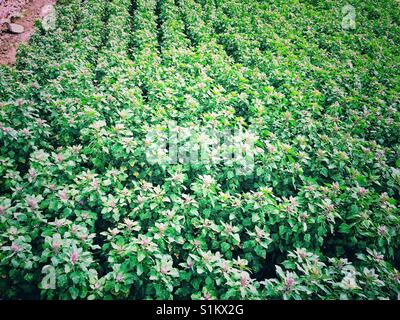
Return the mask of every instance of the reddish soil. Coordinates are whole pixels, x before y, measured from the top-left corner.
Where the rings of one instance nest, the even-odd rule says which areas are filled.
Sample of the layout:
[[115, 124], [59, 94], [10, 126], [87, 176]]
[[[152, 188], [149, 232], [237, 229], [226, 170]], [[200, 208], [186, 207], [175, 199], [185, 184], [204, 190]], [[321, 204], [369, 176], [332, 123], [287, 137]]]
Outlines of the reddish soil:
[[[36, 20], [40, 20], [42, 8], [46, 5], [51, 4], [55, 4], [56, 0], [0, 0], [0, 64], [7, 65], [12, 65], [15, 63], [17, 50], [20, 43], [27, 42], [34, 31], [34, 24]], [[25, 28], [24, 32], [20, 34], [12, 34], [8, 32], [7, 24], [4, 22], [10, 18], [12, 22], [21, 25]]]

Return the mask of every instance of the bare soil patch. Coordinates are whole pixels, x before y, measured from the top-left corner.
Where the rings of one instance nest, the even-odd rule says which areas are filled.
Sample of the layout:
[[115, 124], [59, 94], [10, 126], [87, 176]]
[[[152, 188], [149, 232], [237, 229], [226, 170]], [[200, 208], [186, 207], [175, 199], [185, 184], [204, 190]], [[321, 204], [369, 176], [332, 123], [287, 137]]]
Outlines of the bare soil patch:
[[[19, 45], [28, 41], [30, 37], [34, 32], [34, 24], [36, 20], [42, 19], [42, 8], [49, 4], [54, 5], [57, 0], [0, 0], [0, 64], [7, 65], [12, 65], [15, 63], [17, 50]], [[22, 33], [16, 34], [9, 32], [8, 27], [8, 22], [11, 22], [20, 25], [25, 29]]]

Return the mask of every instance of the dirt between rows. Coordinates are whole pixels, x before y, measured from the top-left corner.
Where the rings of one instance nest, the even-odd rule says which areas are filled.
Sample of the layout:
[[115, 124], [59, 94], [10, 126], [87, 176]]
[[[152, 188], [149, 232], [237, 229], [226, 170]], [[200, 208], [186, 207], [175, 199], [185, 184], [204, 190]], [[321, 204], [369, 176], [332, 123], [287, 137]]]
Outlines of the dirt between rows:
[[[30, 37], [34, 32], [34, 25], [35, 21], [43, 18], [43, 14], [42, 9], [47, 5], [54, 5], [57, 0], [0, 0], [0, 64], [5, 65], [12, 65], [15, 63], [17, 50], [19, 45], [28, 41]], [[10, 22], [15, 23], [24, 27], [24, 32], [19, 34], [13, 34], [8, 31], [8, 23]]]

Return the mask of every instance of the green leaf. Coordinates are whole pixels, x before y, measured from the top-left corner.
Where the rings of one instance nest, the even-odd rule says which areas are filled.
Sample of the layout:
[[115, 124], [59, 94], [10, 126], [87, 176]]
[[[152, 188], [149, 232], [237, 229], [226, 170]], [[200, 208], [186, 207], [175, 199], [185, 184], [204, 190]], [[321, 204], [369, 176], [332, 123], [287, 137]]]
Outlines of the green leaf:
[[74, 287], [70, 287], [69, 290], [69, 292], [71, 296], [71, 298], [75, 300], [78, 296], [79, 295], [79, 291], [78, 289]]
[[339, 227], [339, 232], [344, 233], [349, 233], [351, 229], [351, 226], [345, 223], [342, 223]]
[[138, 262], [140, 262], [144, 260], [146, 256], [144, 253], [145, 252], [139, 251], [138, 256], [137, 255]]
[[226, 252], [226, 251], [230, 250], [230, 245], [228, 243], [224, 242], [221, 244], [221, 249], [222, 253]]
[[259, 246], [256, 246], [255, 249], [254, 249], [257, 255], [263, 258], [265, 258], [266, 254], [266, 250]]

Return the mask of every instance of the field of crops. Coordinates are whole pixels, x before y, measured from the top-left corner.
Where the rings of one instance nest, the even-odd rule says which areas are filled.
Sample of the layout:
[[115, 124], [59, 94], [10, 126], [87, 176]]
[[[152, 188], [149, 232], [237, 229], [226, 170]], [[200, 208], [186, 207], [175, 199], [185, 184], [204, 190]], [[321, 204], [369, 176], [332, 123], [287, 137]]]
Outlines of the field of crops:
[[[39, 24], [29, 44], [20, 48], [15, 67], [0, 67], [0, 298], [7, 299], [397, 299], [400, 294], [400, 72], [400, 4], [394, 0], [321, 1], [315, 0], [58, 0], [56, 26], [49, 31]], [[184, 158], [167, 162], [169, 144], [155, 144], [149, 131], [158, 137], [169, 130], [173, 122], [177, 131], [193, 133], [195, 127], [209, 134], [194, 133], [197, 144], [178, 144]], [[239, 131], [240, 156], [221, 163], [227, 146], [213, 144], [226, 129]], [[212, 161], [187, 161], [198, 143], [210, 145]], [[250, 170], [240, 170], [251, 158]]]

